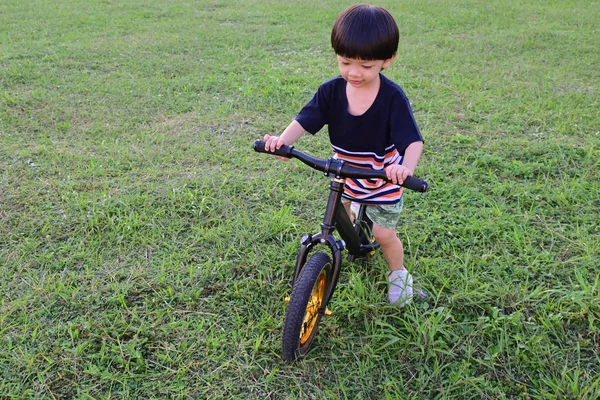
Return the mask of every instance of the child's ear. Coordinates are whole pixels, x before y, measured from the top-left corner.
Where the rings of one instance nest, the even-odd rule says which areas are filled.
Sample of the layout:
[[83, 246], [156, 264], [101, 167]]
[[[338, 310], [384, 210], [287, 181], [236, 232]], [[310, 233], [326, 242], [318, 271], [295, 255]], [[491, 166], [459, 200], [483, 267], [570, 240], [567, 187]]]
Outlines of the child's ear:
[[394, 53], [391, 58], [388, 59], [384, 61], [383, 66], [382, 64], [382, 69], [386, 69], [387, 68], [391, 65], [394, 60], [396, 56], [396, 53]]

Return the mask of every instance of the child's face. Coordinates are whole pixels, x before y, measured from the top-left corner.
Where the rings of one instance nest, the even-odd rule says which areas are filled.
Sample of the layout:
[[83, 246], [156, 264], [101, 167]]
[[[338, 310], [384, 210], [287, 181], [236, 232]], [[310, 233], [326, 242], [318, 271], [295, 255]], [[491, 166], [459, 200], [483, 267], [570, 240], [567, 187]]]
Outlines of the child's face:
[[367, 87], [377, 81], [381, 70], [388, 67], [393, 61], [394, 57], [387, 60], [364, 60], [347, 58], [337, 55], [338, 64], [340, 73], [344, 79], [354, 87], [359, 88]]

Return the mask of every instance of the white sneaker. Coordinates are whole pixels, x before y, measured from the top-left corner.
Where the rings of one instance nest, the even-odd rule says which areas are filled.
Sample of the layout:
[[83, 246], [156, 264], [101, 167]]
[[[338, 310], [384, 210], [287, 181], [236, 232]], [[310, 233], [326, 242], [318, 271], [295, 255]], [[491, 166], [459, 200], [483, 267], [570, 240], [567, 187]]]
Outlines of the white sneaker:
[[389, 285], [388, 294], [388, 300], [390, 304], [396, 304], [402, 307], [408, 304], [412, 301], [413, 293], [413, 279], [406, 269], [404, 270], [389, 271], [388, 276]]

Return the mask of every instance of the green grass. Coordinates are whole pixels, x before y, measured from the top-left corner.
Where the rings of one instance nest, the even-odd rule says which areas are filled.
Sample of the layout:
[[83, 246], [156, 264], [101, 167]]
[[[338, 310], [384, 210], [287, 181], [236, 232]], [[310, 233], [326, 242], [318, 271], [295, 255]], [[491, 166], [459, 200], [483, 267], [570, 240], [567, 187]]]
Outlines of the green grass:
[[[431, 191], [425, 195], [407, 194], [399, 233], [405, 244], [407, 262], [419, 284], [433, 294], [429, 301], [399, 310], [386, 304], [385, 263], [380, 255], [367, 265], [346, 264], [331, 307], [335, 316], [325, 319], [312, 351], [303, 362], [288, 366], [279, 359], [280, 333], [299, 236], [318, 229], [327, 191], [327, 179], [296, 162], [285, 163], [251, 151], [251, 142], [267, 133], [281, 132], [322, 81], [338, 74], [328, 40], [333, 19], [350, 3], [339, 1], [105, 1], [7, 1], [0, 5], [0, 389], [3, 398], [456, 398], [591, 399], [600, 397], [600, 136], [598, 3], [580, 1], [380, 1], [398, 18], [402, 39], [397, 61], [385, 74], [405, 87], [427, 143], [417, 175], [430, 181]], [[326, 133], [302, 139], [296, 147], [319, 156], [329, 155]]]

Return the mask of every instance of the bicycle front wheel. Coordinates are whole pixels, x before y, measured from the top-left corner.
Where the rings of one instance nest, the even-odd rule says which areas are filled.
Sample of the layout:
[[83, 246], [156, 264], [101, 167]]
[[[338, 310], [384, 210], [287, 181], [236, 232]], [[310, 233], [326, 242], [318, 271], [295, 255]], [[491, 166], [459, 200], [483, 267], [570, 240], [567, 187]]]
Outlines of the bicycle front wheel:
[[331, 279], [332, 260], [326, 253], [320, 252], [313, 255], [302, 268], [294, 284], [290, 300], [287, 309], [282, 331], [282, 358], [288, 362], [304, 357], [308, 351], [317, 332], [320, 321], [322, 317], [322, 313], [326, 306], [324, 302], [325, 293]]

